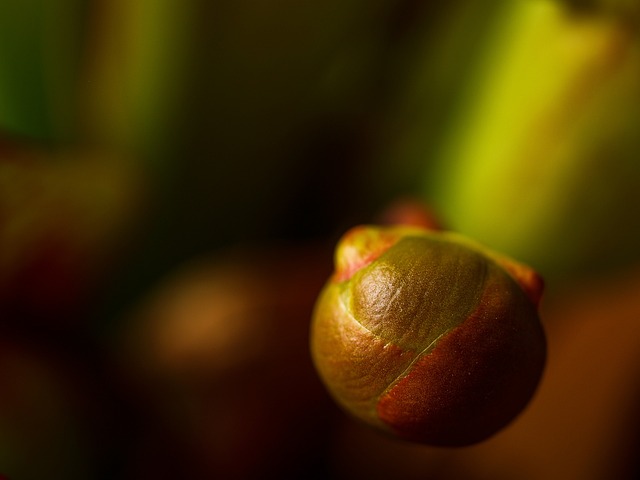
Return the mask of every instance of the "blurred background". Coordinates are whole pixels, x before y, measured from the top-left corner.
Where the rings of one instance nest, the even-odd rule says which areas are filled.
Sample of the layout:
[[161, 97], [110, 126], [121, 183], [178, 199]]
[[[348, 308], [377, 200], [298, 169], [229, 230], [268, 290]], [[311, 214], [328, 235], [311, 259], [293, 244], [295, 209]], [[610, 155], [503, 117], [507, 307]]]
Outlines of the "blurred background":
[[[0, 473], [12, 480], [67, 479], [259, 479], [264, 478], [579, 479], [640, 478], [640, 8], [634, 0], [455, 0], [438, 6], [412, 0], [298, 2], [290, 0], [3, 0], [0, 4]], [[526, 411], [507, 429], [478, 446], [452, 450], [413, 445], [381, 436], [345, 417], [329, 399], [313, 370], [308, 352], [308, 327], [316, 295], [332, 271], [332, 249], [339, 236], [352, 225], [402, 217], [426, 208], [447, 228], [459, 231], [536, 268], [547, 281], [540, 314], [548, 336], [549, 360], [540, 389]]]

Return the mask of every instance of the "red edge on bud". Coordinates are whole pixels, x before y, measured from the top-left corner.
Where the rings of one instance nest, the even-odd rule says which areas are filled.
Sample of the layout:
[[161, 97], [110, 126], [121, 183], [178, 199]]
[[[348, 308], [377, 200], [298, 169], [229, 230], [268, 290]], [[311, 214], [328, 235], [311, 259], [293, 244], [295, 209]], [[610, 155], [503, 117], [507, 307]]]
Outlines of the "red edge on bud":
[[505, 257], [496, 257], [497, 263], [508, 272], [511, 277], [516, 281], [534, 305], [538, 307], [544, 288], [544, 282], [541, 276], [534, 270], [530, 267]]
[[336, 250], [335, 262], [336, 268], [332, 281], [336, 283], [344, 281], [350, 278], [358, 271], [371, 263], [397, 242], [402, 235], [401, 233], [392, 229], [384, 229], [368, 226], [357, 226], [348, 231], [341, 239]]

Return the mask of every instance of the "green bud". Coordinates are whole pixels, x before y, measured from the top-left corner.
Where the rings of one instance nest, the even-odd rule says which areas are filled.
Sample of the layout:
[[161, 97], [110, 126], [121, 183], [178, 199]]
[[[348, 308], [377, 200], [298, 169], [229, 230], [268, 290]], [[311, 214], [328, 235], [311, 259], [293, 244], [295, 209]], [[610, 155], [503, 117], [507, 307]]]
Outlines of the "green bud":
[[321, 378], [337, 402], [347, 411], [364, 422], [406, 439], [436, 445], [466, 445], [485, 439], [509, 423], [526, 405], [536, 388], [545, 362], [545, 340], [535, 307], [541, 293], [541, 279], [528, 268], [496, 254], [459, 235], [430, 231], [412, 227], [357, 227], [345, 235], [337, 248], [335, 273], [324, 288], [315, 309], [311, 335], [312, 356]]

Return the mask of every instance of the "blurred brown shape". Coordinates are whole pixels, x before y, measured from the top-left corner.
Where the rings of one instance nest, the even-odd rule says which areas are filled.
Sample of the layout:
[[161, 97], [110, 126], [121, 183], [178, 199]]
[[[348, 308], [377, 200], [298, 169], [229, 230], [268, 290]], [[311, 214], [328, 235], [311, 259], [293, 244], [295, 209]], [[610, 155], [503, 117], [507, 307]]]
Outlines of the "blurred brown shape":
[[389, 204], [381, 213], [378, 220], [381, 224], [413, 226], [425, 228], [431, 230], [443, 230], [444, 228], [441, 220], [432, 209], [427, 206], [423, 201], [409, 197], [403, 197], [397, 199]]
[[133, 220], [139, 214], [143, 195], [139, 176], [124, 158], [100, 152], [79, 150], [52, 150], [20, 144], [3, 139], [0, 145], [0, 310], [4, 323], [10, 317], [23, 321], [34, 320], [38, 323], [64, 323], [86, 305], [117, 251], [124, 247], [123, 240], [131, 231]]
[[239, 250], [218, 258], [196, 260], [167, 279], [138, 310], [125, 333], [122, 364], [140, 396], [141, 404], [166, 426], [170, 436], [184, 446], [185, 462], [194, 469], [193, 478], [279, 478], [310, 474], [314, 464], [320, 461], [334, 410], [313, 370], [308, 351], [308, 327], [315, 298], [329, 272], [331, 262], [329, 250], [310, 248], [278, 248], [257, 250]]

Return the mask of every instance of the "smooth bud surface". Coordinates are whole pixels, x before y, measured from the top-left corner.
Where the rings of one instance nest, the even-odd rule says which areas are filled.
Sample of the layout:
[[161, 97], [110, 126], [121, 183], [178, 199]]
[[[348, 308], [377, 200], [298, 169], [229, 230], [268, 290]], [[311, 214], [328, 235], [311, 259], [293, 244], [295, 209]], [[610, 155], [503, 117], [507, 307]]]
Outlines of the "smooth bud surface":
[[321, 294], [315, 309], [311, 333], [311, 350], [315, 365], [323, 381], [337, 402], [351, 414], [369, 424], [408, 440], [443, 446], [468, 445], [485, 439], [509, 423], [526, 405], [535, 391], [545, 363], [546, 345], [536, 308], [542, 289], [541, 278], [527, 267], [490, 251], [459, 235], [410, 227], [355, 227], [343, 237], [336, 250], [336, 270]]

